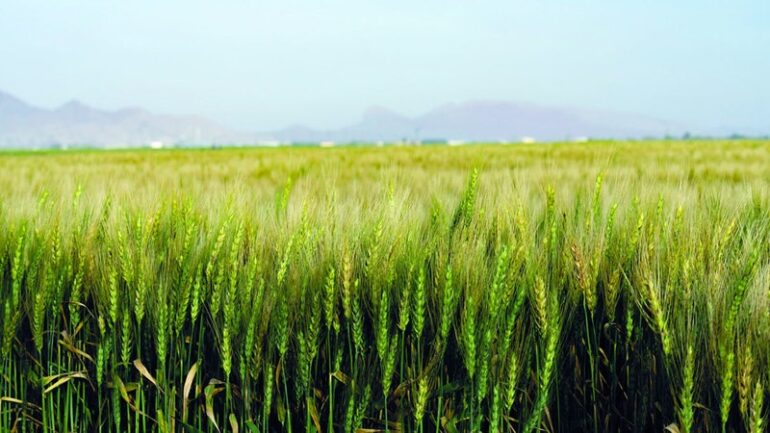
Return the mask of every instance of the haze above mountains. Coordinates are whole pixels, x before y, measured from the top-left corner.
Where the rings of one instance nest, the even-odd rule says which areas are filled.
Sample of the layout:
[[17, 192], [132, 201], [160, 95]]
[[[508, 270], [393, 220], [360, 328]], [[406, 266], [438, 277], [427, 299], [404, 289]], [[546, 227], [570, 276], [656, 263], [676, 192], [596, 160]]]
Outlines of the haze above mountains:
[[274, 144], [278, 142], [309, 142], [332, 141], [338, 142], [417, 141], [463, 140], [468, 141], [519, 141], [526, 137], [542, 141], [567, 140], [581, 137], [600, 138], [640, 138], [682, 134], [685, 128], [674, 123], [633, 114], [542, 106], [502, 101], [473, 101], [443, 105], [419, 116], [409, 117], [381, 107], [373, 107], [364, 112], [362, 118], [349, 126], [332, 130], [320, 130], [298, 125], [275, 131], [257, 132], [235, 131], [200, 116], [154, 114], [140, 108], [127, 108], [114, 111], [100, 110], [74, 100], [52, 110], [35, 107], [9, 94], [0, 92], [0, 148], [44, 148], [65, 146], [124, 147], [146, 146], [152, 143], [191, 146], [250, 144]]

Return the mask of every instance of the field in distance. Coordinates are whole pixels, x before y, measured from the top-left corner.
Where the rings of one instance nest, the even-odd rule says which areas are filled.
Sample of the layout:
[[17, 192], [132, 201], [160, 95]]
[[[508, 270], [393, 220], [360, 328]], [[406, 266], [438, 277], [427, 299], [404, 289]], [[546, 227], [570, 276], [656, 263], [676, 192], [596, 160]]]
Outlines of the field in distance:
[[[82, 205], [89, 207], [99, 206], [106, 195], [111, 195], [123, 206], [144, 206], [173, 196], [193, 198], [208, 203], [228, 200], [235, 206], [270, 209], [275, 192], [291, 182], [292, 206], [299, 208], [303, 203], [314, 209], [333, 194], [338, 204], [381, 202], [389, 193], [413, 211], [425, 212], [435, 200], [447, 206], [452, 204], [472, 169], [480, 169], [480, 200], [492, 208], [518, 200], [541, 199], [547, 185], [552, 186], [559, 197], [571, 198], [579, 191], [592, 188], [597, 175], [603, 174], [607, 198], [656, 198], [658, 194], [686, 205], [704, 191], [727, 200], [745, 200], [752, 194], [766, 191], [770, 178], [770, 140], [592, 142], [588, 143], [443, 146], [378, 148], [354, 147], [325, 149], [303, 148], [228, 148], [217, 150], [162, 150], [88, 151], [0, 153], [0, 184], [6, 208], [18, 211], [35, 204], [41, 194], [46, 193], [50, 199], [68, 201], [79, 188], [87, 198]], [[369, 207], [358, 207], [369, 215]], [[346, 213], [346, 220], [356, 216]]]

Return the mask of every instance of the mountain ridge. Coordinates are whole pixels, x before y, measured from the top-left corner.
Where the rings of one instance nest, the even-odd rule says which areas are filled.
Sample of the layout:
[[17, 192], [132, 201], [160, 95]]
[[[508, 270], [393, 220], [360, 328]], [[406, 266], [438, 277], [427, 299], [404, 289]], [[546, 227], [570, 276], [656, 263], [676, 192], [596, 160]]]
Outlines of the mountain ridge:
[[52, 109], [45, 109], [34, 106], [11, 94], [0, 91], [0, 147], [38, 148], [75, 146], [118, 147], [146, 146], [154, 143], [188, 146], [251, 144], [275, 144], [281, 142], [361, 142], [447, 140], [472, 141], [511, 141], [528, 140], [551, 141], [584, 138], [640, 138], [682, 134], [687, 129], [674, 123], [645, 116], [617, 112], [546, 106], [529, 103], [479, 99], [444, 104], [417, 116], [407, 116], [385, 107], [375, 105], [366, 109], [357, 121], [341, 128], [324, 130], [296, 124], [274, 131], [254, 132], [234, 131], [202, 116], [156, 114], [137, 106], [108, 110], [99, 109], [74, 99]]
[[101, 110], [74, 99], [52, 109], [44, 109], [33, 106], [8, 93], [0, 92], [0, 148], [40, 148], [82, 146], [107, 147], [134, 147], [145, 146], [155, 143], [196, 146], [215, 144], [233, 144], [253, 142], [256, 138], [253, 134], [235, 132], [203, 117], [187, 115], [167, 115], [155, 114], [138, 107], [128, 107], [115, 110]]

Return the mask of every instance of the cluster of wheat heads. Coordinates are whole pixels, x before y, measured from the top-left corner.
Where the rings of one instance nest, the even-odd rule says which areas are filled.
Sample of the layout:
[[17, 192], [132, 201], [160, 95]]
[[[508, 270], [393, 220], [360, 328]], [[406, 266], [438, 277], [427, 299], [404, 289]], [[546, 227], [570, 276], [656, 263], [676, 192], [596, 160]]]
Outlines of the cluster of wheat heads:
[[400, 431], [409, 432], [660, 431], [667, 427], [682, 432], [764, 431], [770, 347], [768, 204], [764, 197], [723, 207], [716, 197], [688, 210], [664, 199], [634, 199], [632, 195], [607, 195], [600, 175], [591, 189], [562, 198], [550, 187], [536, 197], [511, 195], [509, 203], [482, 207], [478, 191], [485, 175], [473, 172], [449, 209], [435, 204], [429, 213], [413, 215], [386, 194], [362, 222], [342, 225], [332, 217], [341, 198], [332, 197], [289, 215], [291, 180], [280, 189], [268, 212], [255, 215], [235, 206], [212, 210], [192, 200], [164, 199], [150, 208], [135, 208], [106, 199], [98, 210], [82, 210], [80, 191], [65, 206], [45, 195], [23, 215], [0, 203], [0, 330], [0, 430], [20, 432], [139, 432]]

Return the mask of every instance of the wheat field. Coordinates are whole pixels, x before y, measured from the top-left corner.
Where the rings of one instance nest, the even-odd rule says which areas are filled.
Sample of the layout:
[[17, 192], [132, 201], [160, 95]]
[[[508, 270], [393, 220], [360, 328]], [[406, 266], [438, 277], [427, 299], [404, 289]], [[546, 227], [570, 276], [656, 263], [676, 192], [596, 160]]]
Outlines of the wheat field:
[[770, 141], [691, 140], [414, 147], [372, 147], [0, 153], [0, 431], [19, 432], [560, 432], [765, 432], [770, 357]]

